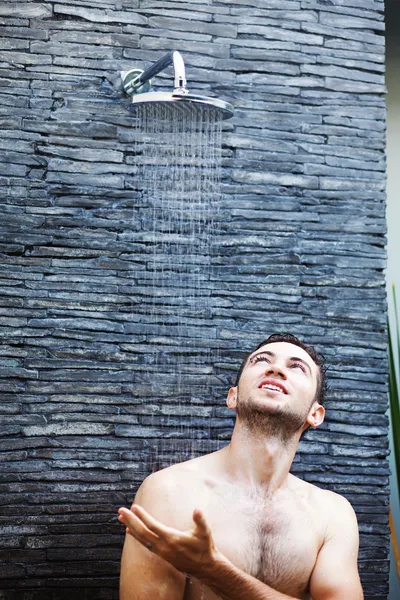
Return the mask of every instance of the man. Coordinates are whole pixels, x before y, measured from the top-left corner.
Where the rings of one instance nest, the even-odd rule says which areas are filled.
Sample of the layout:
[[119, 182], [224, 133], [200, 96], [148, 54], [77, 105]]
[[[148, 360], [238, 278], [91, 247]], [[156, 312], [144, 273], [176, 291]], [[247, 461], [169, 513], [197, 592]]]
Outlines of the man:
[[227, 404], [237, 415], [231, 442], [221, 450], [165, 469], [149, 476], [140, 487], [131, 510], [119, 508], [119, 519], [127, 528], [121, 568], [120, 600], [286, 600], [290, 599], [337, 600], [363, 600], [363, 594], [357, 570], [358, 532], [356, 517], [349, 503], [343, 497], [300, 480], [289, 472], [302, 433], [310, 426], [314, 428], [322, 423], [325, 411], [322, 405], [325, 386], [324, 364], [321, 356], [290, 334], [274, 334], [258, 346], [243, 362], [235, 386], [228, 391]]

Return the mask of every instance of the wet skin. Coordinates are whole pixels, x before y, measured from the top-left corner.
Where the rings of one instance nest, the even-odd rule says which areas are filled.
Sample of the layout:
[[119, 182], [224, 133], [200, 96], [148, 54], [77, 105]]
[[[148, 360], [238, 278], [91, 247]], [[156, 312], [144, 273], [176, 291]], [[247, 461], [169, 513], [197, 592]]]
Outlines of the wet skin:
[[[214, 600], [218, 598], [274, 599], [287, 598], [307, 599], [311, 596], [316, 600], [362, 599], [356, 564], [358, 543], [357, 528], [353, 511], [342, 497], [302, 481], [289, 473], [300, 435], [307, 426], [316, 427], [323, 419], [324, 409], [313, 401], [317, 385], [318, 369], [307, 353], [291, 344], [273, 343], [253, 354], [244, 368], [238, 388], [230, 388], [227, 401], [228, 408], [239, 411], [231, 443], [220, 451], [166, 469], [148, 477], [140, 488], [131, 511], [120, 508], [120, 520], [128, 527], [121, 568], [121, 600]], [[217, 576], [224, 571], [226, 583], [232, 571], [238, 582], [229, 596]], [[275, 595], [252, 595], [252, 577], [256, 583], [264, 582]], [[336, 587], [341, 576], [348, 583], [343, 595], [326, 594], [326, 586]], [[241, 596], [234, 595], [240, 586], [240, 573], [251, 575], [248, 592]], [[292, 431], [273, 431], [271, 423], [277, 428], [280, 423], [292, 423]], [[249, 416], [255, 412], [259, 418], [249, 425]], [[303, 423], [299, 429], [293, 429], [298, 422]], [[189, 574], [190, 585], [185, 574]]]

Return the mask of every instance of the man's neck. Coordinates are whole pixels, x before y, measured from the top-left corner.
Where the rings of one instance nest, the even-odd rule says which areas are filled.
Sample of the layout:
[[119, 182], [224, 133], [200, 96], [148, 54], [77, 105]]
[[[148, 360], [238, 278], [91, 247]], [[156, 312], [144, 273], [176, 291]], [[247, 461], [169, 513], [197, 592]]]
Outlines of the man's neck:
[[245, 426], [236, 421], [230, 444], [222, 450], [222, 457], [226, 471], [235, 482], [246, 487], [261, 489], [271, 495], [281, 488], [286, 486], [289, 472], [292, 463], [297, 449], [300, 433], [296, 433], [293, 437], [285, 441], [279, 436], [267, 435], [263, 432], [251, 431]]

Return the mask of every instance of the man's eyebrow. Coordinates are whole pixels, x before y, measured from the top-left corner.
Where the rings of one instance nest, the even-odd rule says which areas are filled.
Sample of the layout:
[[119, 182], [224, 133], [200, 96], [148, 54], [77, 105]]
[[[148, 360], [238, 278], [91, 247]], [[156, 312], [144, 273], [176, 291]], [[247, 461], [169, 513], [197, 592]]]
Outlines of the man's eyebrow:
[[292, 357], [288, 360], [295, 362], [300, 362], [305, 365], [308, 369], [311, 375], [311, 373], [312, 373], [310, 365], [304, 360], [299, 357]]
[[273, 357], [277, 356], [272, 352], [267, 350], [268, 351], [262, 351], [256, 352], [256, 353], [251, 355], [248, 360], [249, 360], [255, 357], [260, 355], [264, 355], [266, 354], [272, 357]]
[[[303, 359], [299, 357], [290, 357], [289, 360], [293, 362], [300, 362], [306, 366], [310, 374], [312, 374], [312, 371], [310, 365]], [[266, 354], [274, 358], [277, 356], [272, 352], [268, 350], [264, 350], [266, 351], [260, 351], [253, 354], [249, 357], [249, 360], [259, 355], [264, 355]]]

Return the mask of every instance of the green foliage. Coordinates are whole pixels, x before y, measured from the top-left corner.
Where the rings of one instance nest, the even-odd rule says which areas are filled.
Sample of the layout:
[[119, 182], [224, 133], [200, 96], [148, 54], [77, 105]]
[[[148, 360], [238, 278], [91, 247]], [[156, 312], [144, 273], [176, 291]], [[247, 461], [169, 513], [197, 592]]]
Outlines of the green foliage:
[[393, 431], [394, 449], [394, 456], [396, 468], [398, 485], [399, 500], [400, 502], [400, 412], [399, 389], [396, 376], [396, 365], [400, 374], [400, 335], [399, 320], [396, 299], [395, 286], [392, 286], [395, 317], [395, 325], [393, 338], [396, 342], [393, 345], [391, 333], [390, 324], [388, 321], [389, 362], [389, 385], [390, 407], [392, 427]]

